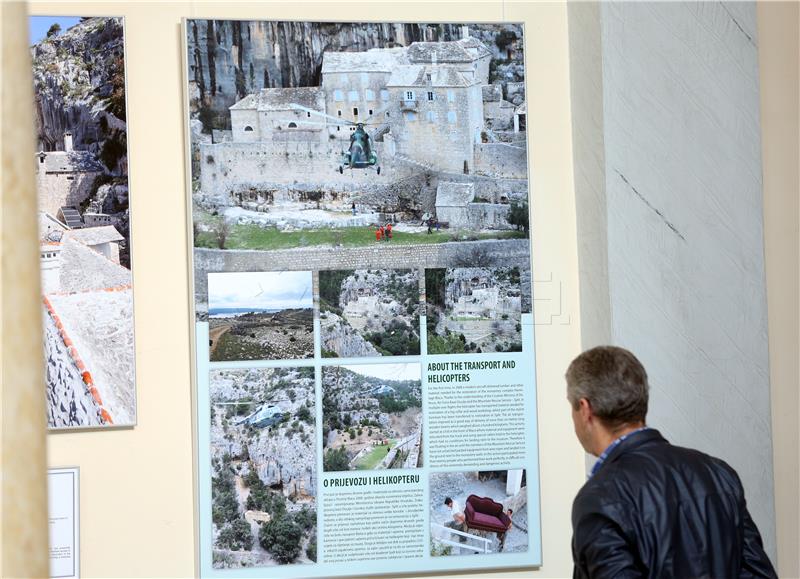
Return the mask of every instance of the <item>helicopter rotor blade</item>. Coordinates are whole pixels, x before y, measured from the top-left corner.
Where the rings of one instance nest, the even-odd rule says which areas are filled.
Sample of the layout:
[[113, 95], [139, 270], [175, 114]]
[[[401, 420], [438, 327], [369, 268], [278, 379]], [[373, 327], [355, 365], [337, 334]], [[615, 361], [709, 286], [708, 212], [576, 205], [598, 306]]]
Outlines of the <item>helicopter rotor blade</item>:
[[293, 110], [301, 111], [330, 120], [337, 124], [341, 124], [356, 125], [357, 123], [347, 119], [334, 117], [321, 112], [303, 106], [298, 104], [293, 103], [288, 106]]
[[288, 125], [291, 123], [316, 126], [317, 127], [324, 127], [329, 126], [325, 123], [320, 121], [307, 121], [292, 119], [279, 119], [276, 121], [281, 123], [281, 127], [288, 128]]

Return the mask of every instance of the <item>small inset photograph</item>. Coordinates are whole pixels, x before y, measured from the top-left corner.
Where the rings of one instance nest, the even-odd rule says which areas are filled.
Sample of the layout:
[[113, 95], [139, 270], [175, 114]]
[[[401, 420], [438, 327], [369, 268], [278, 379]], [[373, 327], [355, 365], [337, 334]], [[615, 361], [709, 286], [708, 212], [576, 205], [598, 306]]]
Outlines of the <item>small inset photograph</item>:
[[526, 552], [528, 548], [526, 471], [522, 469], [515, 470], [430, 473], [430, 510], [431, 556], [444, 556]]
[[303, 359], [314, 357], [312, 272], [308, 271], [283, 271], [279, 272], [237, 272], [208, 274], [209, 339], [210, 361], [216, 361]]
[[425, 289], [427, 305], [427, 354], [438, 354], [516, 352], [522, 351], [521, 325], [522, 297], [520, 272], [518, 267], [470, 268], [425, 269]]
[[209, 378], [210, 390], [211, 490], [213, 533], [213, 567], [219, 569], [312, 563], [317, 559], [315, 385], [314, 368], [264, 368], [211, 371]]
[[401, 355], [416, 355], [420, 354], [419, 319], [419, 271], [410, 269], [385, 270], [366, 269], [362, 270], [346, 270], [320, 271], [319, 276], [321, 337], [323, 357], [367, 357]]
[[417, 363], [398, 364], [374, 364], [331, 366], [322, 368], [323, 410], [323, 466], [325, 471], [396, 469], [410, 469], [422, 466], [422, 433], [421, 366]]

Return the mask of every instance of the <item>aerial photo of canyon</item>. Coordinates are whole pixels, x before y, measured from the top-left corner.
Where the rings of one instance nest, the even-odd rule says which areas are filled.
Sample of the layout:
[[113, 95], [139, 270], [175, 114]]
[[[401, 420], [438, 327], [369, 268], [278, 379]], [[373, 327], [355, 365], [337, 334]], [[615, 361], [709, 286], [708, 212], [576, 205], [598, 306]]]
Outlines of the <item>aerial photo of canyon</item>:
[[323, 469], [327, 471], [390, 469], [412, 469], [422, 465], [422, 437], [421, 370], [418, 363], [399, 364], [373, 364], [324, 367], [322, 377], [323, 401]]
[[320, 316], [323, 357], [345, 357], [415, 355], [420, 354], [419, 321], [419, 293], [420, 276], [418, 270], [341, 270], [323, 271], [319, 272], [320, 302]]
[[213, 552], [213, 567], [218, 568], [254, 567], [315, 562], [317, 557], [315, 384], [313, 368], [269, 368], [259, 369], [215, 370], [210, 373], [210, 437]]

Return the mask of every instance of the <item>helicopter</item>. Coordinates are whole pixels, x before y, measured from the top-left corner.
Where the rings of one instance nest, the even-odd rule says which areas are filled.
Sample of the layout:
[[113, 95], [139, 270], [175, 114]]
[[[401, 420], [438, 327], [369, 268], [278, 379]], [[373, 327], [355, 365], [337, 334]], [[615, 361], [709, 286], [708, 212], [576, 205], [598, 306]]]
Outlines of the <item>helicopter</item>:
[[[382, 170], [378, 162], [378, 157], [373, 146], [373, 136], [365, 129], [366, 125], [375, 123], [370, 123], [370, 119], [385, 111], [388, 106], [373, 113], [362, 121], [351, 121], [347, 119], [334, 117], [297, 104], [293, 104], [289, 107], [294, 110], [325, 118], [338, 125], [343, 124], [356, 127], [350, 136], [348, 150], [342, 152], [342, 159], [338, 167], [339, 174], [343, 174], [345, 168], [354, 169], [367, 169], [375, 166], [376, 172], [379, 176]], [[319, 126], [323, 125], [327, 126], [327, 123], [306, 121], [292, 121], [292, 122]]]

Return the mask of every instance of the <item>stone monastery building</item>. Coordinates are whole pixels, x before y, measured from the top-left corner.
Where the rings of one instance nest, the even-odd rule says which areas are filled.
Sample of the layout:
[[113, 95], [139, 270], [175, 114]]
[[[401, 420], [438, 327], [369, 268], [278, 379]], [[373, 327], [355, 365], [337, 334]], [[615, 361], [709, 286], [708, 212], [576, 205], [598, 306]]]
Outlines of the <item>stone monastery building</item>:
[[[407, 47], [371, 49], [364, 52], [326, 52], [323, 57], [321, 87], [269, 88], [247, 96], [230, 107], [232, 134], [221, 143], [201, 144], [201, 189], [208, 194], [230, 194], [248, 184], [257, 187], [266, 183], [291, 183], [301, 177], [324, 178], [326, 182], [338, 182], [332, 173], [349, 141], [355, 123], [364, 122], [371, 135], [382, 165], [391, 178], [420, 171], [420, 165], [435, 171], [470, 174], [486, 166], [482, 158], [520, 157], [516, 164], [526, 166], [524, 147], [504, 147], [503, 154], [486, 155], [481, 146], [487, 144], [487, 125], [498, 126], [486, 115], [502, 109], [509, 133], [513, 126], [514, 105], [484, 107], [484, 94], [495, 95], [492, 91], [483, 90], [489, 83], [490, 50], [465, 30], [462, 40], [445, 42], [416, 42]], [[282, 164], [281, 155], [303, 157]], [[525, 178], [524, 171], [518, 171], [513, 177]], [[362, 176], [350, 175], [348, 183]]]

